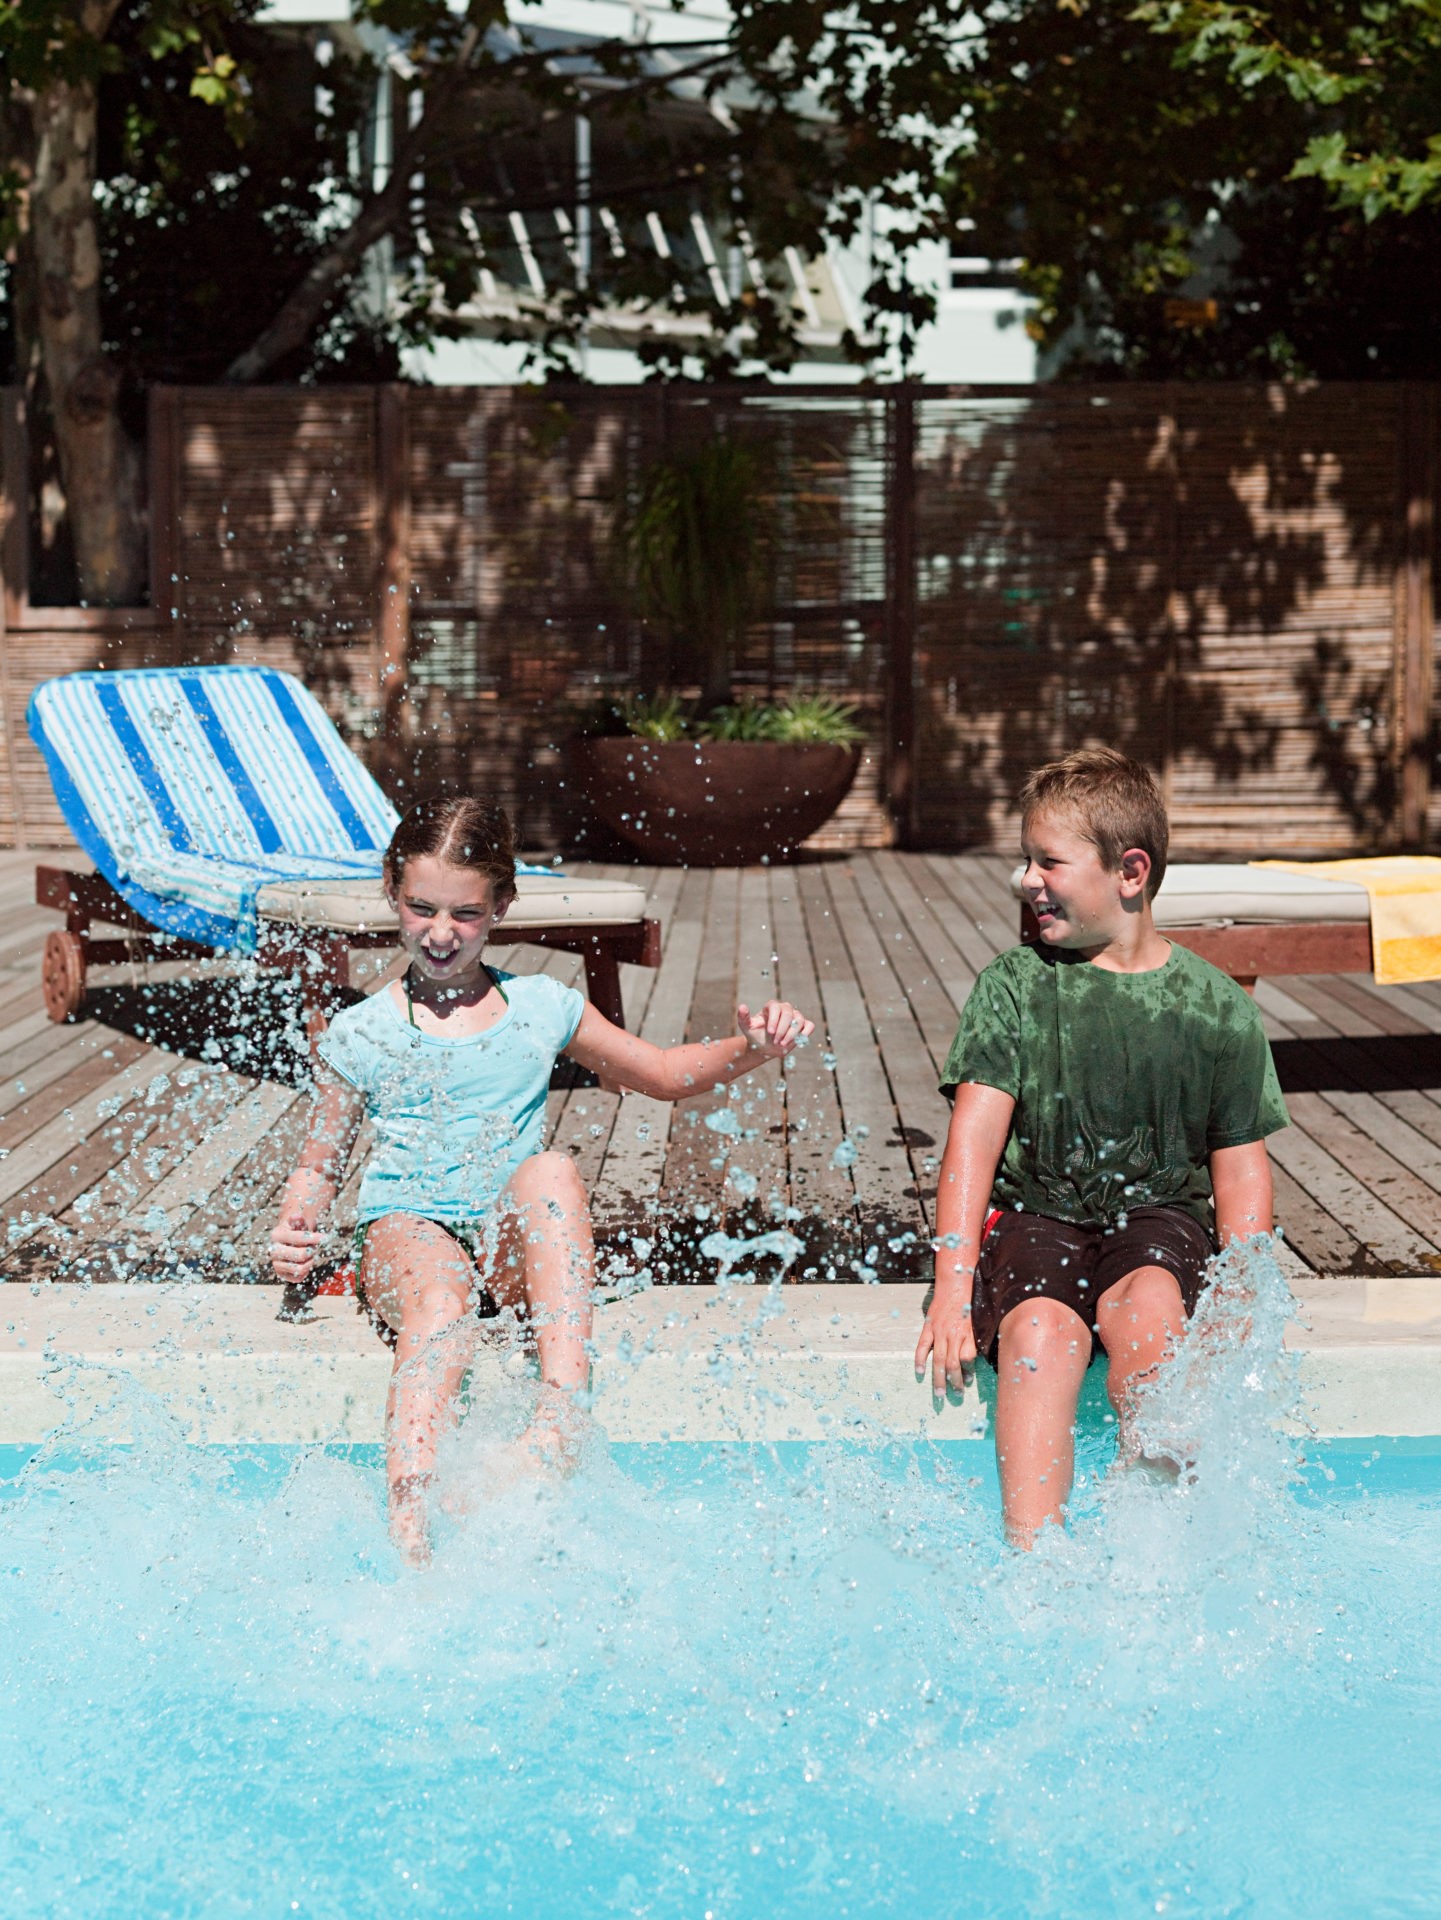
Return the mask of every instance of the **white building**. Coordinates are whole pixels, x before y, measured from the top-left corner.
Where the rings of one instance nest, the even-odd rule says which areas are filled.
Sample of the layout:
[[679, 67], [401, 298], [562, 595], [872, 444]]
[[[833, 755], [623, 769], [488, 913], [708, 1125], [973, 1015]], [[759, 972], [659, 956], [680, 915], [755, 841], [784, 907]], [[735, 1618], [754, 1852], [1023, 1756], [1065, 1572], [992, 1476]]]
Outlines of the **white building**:
[[[572, 207], [509, 212], [500, 245], [473, 229], [486, 262], [476, 296], [457, 316], [467, 333], [409, 353], [404, 368], [411, 379], [438, 384], [510, 384], [525, 378], [525, 347], [498, 336], [542, 323], [551, 295], [546, 265], [565, 263], [567, 279], [600, 248], [653, 247], [662, 259], [683, 252], [710, 276], [719, 298], [740, 294], [752, 262], [708, 228], [703, 215], [630, 208], [624, 230], [601, 193], [589, 194], [584, 183], [603, 178], [602, 156], [592, 153], [592, 126], [582, 120], [557, 133], [575, 148], [557, 157], [579, 189]], [[914, 378], [941, 383], [1028, 382], [1036, 378], [1036, 351], [1025, 327], [1025, 304], [1004, 264], [968, 256], [960, 235], [952, 248], [929, 244], [912, 255], [912, 278], [937, 294], [937, 316], [922, 333], [910, 371]], [[685, 47], [722, 39], [730, 17], [722, 0], [688, 0], [678, 9], [665, 0], [512, 0], [510, 20], [538, 40], [573, 49], [576, 41], [625, 41], [653, 49], [654, 71], [676, 73], [670, 92], [677, 120], [725, 119], [725, 100], [705, 101], [698, 83], [686, 77]], [[869, 241], [831, 248], [822, 259], [803, 260], [792, 250], [780, 266], [793, 285], [803, 355], [791, 380], [855, 382], [865, 371], [842, 357], [842, 335], [863, 332], [863, 290], [871, 277]], [[393, 112], [403, 112], [405, 63], [371, 28], [351, 22], [350, 0], [269, 0], [260, 17], [279, 26], [316, 30], [364, 49], [377, 63], [376, 107], [365, 164], [381, 184], [393, 149]], [[635, 308], [597, 313], [582, 350], [583, 371], [592, 381], [621, 383], [641, 379], [646, 371], [632, 344], [639, 334], [663, 328], [682, 338], [706, 323]], [[394, 284], [391, 252], [377, 249], [369, 297], [383, 302]], [[871, 210], [872, 226], [886, 217], [883, 206]]]

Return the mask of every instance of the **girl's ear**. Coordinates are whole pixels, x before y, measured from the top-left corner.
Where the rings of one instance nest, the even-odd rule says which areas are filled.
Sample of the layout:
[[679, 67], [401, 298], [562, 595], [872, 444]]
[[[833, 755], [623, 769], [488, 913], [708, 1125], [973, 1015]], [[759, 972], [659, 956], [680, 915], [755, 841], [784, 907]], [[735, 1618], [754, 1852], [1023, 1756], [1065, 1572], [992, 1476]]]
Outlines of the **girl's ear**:
[[516, 891], [514, 887], [497, 897], [493, 918], [493, 922], [497, 922], [502, 919], [516, 898]]

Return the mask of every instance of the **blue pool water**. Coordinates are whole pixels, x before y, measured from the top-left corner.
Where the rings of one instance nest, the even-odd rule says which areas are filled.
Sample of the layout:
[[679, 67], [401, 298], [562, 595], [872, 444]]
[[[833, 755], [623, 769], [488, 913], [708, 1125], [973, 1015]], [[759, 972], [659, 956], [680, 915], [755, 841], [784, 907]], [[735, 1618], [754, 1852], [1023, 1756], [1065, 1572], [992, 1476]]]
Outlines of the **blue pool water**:
[[0, 1913], [21, 1916], [484, 1914], [554, 1916], [1167, 1915], [1436, 1916], [1441, 1905], [1441, 1441], [1338, 1445], [1285, 1437], [1272, 1419], [1288, 1393], [1283, 1368], [1225, 1351], [1157, 1397], [1156, 1430], [1185, 1433], [1204, 1393], [1208, 1424], [1182, 1487], [1104, 1472], [1112, 1440], [1092, 1391], [1073, 1528], [1025, 1559], [1001, 1547], [989, 1444], [594, 1447], [569, 1486], [493, 1489], [486, 1478], [497, 1435], [524, 1407], [491, 1408], [456, 1438], [450, 1472], [474, 1509], [445, 1533], [429, 1571], [402, 1571], [386, 1541], [377, 1450], [186, 1449], [156, 1409], [130, 1447], [92, 1445], [79, 1430], [4, 1462]]

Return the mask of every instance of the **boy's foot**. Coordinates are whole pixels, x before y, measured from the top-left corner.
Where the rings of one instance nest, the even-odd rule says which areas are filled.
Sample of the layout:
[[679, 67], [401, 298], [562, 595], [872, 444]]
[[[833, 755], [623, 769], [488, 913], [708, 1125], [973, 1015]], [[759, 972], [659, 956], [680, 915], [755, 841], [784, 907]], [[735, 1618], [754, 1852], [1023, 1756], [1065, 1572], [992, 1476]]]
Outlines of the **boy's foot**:
[[1149, 1455], [1138, 1452], [1126, 1459], [1118, 1458], [1116, 1462], [1117, 1469], [1140, 1476], [1159, 1485], [1173, 1486], [1179, 1484], [1185, 1470], [1181, 1463], [1165, 1456]]
[[432, 1554], [426, 1510], [425, 1490], [430, 1480], [430, 1475], [414, 1475], [393, 1484], [390, 1490], [389, 1530], [391, 1538], [406, 1564], [416, 1569], [430, 1565]]

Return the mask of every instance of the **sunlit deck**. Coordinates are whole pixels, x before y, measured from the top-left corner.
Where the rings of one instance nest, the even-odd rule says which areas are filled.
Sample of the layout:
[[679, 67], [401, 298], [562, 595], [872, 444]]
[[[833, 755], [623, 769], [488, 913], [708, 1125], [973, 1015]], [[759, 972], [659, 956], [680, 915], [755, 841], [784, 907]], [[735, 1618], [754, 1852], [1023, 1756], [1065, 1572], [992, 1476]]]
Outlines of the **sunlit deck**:
[[[645, 883], [666, 930], [662, 966], [623, 972], [629, 1023], [660, 1043], [729, 1031], [736, 1002], [779, 993], [818, 1013], [819, 1035], [784, 1074], [771, 1064], [724, 1096], [706, 1096], [677, 1109], [569, 1081], [551, 1093], [553, 1139], [576, 1157], [592, 1193], [610, 1272], [647, 1264], [658, 1281], [715, 1277], [697, 1242], [717, 1229], [742, 1237], [784, 1225], [804, 1243], [795, 1278], [917, 1278], [948, 1113], [935, 1080], [975, 972], [1014, 939], [1015, 916], [1001, 856], [865, 853], [783, 868], [717, 872], [626, 869]], [[33, 905], [34, 853], [0, 854], [0, 1198], [8, 1225], [4, 1278], [264, 1280], [270, 1216], [306, 1121], [297, 1007], [280, 982], [251, 988], [227, 965], [97, 969], [83, 1022], [59, 1029], [46, 1020], [39, 992], [39, 952], [57, 917]], [[1367, 976], [1333, 976], [1258, 987], [1295, 1125], [1273, 1142], [1280, 1216], [1292, 1248], [1317, 1272], [1441, 1274], [1441, 985], [1378, 990]], [[536, 948], [497, 949], [499, 965], [578, 978], [580, 961]], [[337, 1254], [345, 1244], [362, 1162], [356, 1158], [338, 1209]]]

